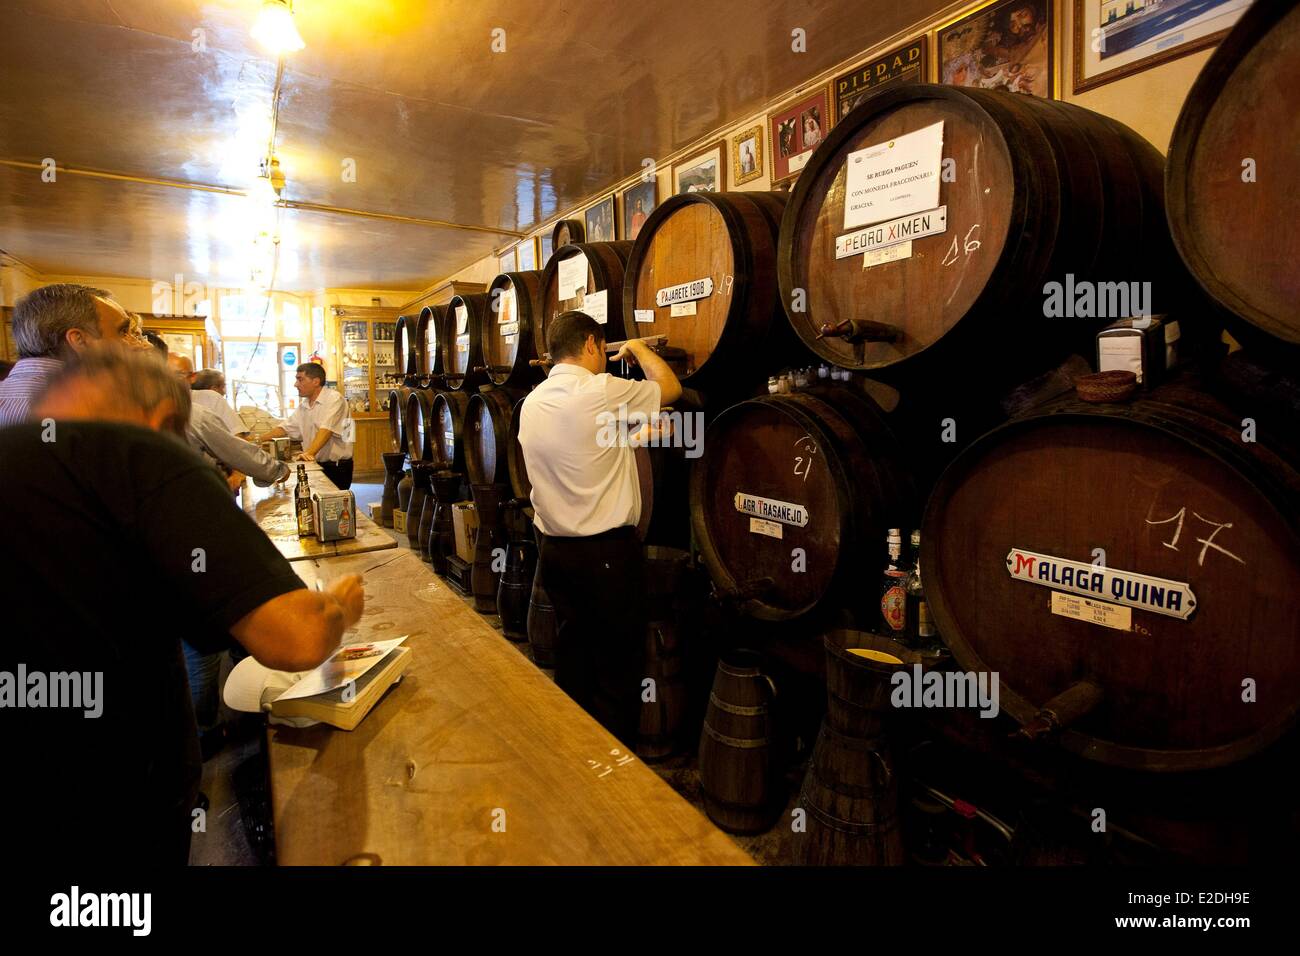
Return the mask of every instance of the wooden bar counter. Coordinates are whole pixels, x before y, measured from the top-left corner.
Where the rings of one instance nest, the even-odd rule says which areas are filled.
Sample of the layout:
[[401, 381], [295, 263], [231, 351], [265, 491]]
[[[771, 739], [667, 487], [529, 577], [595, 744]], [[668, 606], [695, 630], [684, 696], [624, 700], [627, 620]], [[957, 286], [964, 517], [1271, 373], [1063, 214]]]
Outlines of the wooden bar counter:
[[[284, 491], [277, 491], [275, 487], [259, 488], [249, 479], [245, 480], [241, 495], [241, 506], [258, 524], [285, 558], [291, 562], [320, 558], [341, 556], [395, 548], [398, 543], [362, 512], [364, 506], [358, 501], [356, 520], [357, 533], [355, 538], [321, 544], [315, 537], [298, 538], [293, 490], [296, 479], [291, 475]], [[317, 491], [334, 491], [338, 490], [315, 462], [306, 462], [310, 487]], [[290, 462], [295, 476], [298, 462]]]
[[580, 708], [405, 547], [397, 554], [368, 554], [295, 564], [295, 569], [308, 584], [363, 572], [367, 600], [364, 616], [345, 641], [393, 638], [406, 634], [413, 656], [406, 674], [355, 730], [347, 732], [324, 726], [301, 729], [271, 726], [269, 744], [277, 854], [280, 864], [487, 865], [753, 865], [753, 860]]

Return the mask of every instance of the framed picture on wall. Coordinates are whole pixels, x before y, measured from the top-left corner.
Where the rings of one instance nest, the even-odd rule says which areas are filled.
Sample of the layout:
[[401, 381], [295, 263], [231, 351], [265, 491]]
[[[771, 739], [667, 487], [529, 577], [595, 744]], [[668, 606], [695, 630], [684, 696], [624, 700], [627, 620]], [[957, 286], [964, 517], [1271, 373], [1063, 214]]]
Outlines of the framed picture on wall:
[[551, 256], [553, 251], [553, 237], [548, 229], [537, 237], [540, 254], [539, 267], [544, 268]]
[[810, 154], [824, 139], [832, 124], [827, 89], [823, 89], [799, 102], [792, 104], [769, 116], [769, 124], [773, 154], [772, 180], [774, 185], [784, 182], [798, 173], [806, 163]]
[[1023, 93], [1049, 98], [1054, 95], [1054, 64], [1052, 6], [1051, 0], [1000, 0], [938, 30], [939, 81], [946, 84]]
[[764, 173], [763, 125], [759, 124], [733, 135], [731, 139], [732, 177], [732, 186], [742, 185], [760, 178]]
[[657, 204], [657, 177], [652, 175], [646, 182], [639, 182], [622, 192], [623, 220], [623, 235], [626, 240], [634, 240], [650, 214]]
[[1249, 5], [1250, 0], [1202, 0], [1184, 3], [1156, 0], [1073, 0], [1073, 91], [1077, 93], [1141, 71], [1219, 42]]
[[499, 255], [499, 273], [503, 273], [516, 271], [516, 260], [515, 249], [512, 248], [505, 253]]
[[833, 92], [835, 106], [836, 122], [841, 121], [854, 106], [869, 94], [886, 85], [926, 82], [928, 67], [927, 38], [925, 34], [884, 54], [872, 58], [834, 81]]
[[585, 229], [587, 242], [607, 242], [616, 240], [614, 195], [612, 194], [603, 200], [585, 211]]
[[727, 188], [726, 177], [726, 148], [724, 142], [720, 142], [694, 155], [687, 157], [675, 165], [673, 171], [674, 193], [679, 194], [694, 192], [721, 192]]
[[537, 270], [537, 242], [535, 237], [531, 237], [520, 242], [515, 248], [518, 272]]

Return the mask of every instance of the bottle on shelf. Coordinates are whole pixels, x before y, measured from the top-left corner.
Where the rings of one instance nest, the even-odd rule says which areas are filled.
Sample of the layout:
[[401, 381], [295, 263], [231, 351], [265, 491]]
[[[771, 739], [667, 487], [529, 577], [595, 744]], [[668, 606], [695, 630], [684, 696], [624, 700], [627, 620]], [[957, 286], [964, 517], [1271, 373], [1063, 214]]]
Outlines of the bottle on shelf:
[[768, 380], [767, 389], [769, 394], [776, 394], [779, 392], [780, 388], [778, 380], [775, 376], [770, 376]]
[[911, 647], [919, 649], [933, 646], [937, 641], [937, 635], [925, 597], [920, 568], [920, 548], [921, 534], [918, 529], [911, 533], [909, 558], [910, 564], [905, 586], [906, 597], [905, 620], [905, 643]]
[[310, 491], [305, 465], [299, 463], [297, 471], [297, 484], [295, 490], [295, 508], [298, 536], [303, 537], [312, 536], [314, 532], [314, 517]]
[[887, 537], [887, 557], [883, 577], [881, 608], [884, 634], [897, 640], [904, 640], [906, 625], [906, 586], [908, 574], [902, 564], [902, 543], [901, 528], [890, 528]]

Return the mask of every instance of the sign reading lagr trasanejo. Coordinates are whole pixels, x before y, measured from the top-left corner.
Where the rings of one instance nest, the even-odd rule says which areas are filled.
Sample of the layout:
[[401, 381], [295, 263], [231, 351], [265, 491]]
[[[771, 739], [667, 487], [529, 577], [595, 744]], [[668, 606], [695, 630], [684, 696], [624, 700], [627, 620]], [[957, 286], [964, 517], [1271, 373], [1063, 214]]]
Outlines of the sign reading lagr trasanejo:
[[735, 509], [741, 513], [797, 527], [806, 527], [809, 521], [807, 509], [802, 505], [750, 495], [738, 492], [735, 496]]
[[699, 279], [669, 287], [659, 289], [656, 293], [656, 306], [661, 307], [669, 306], [678, 303], [706, 298], [713, 294], [714, 282], [712, 276]]
[[1094, 597], [1186, 621], [1196, 609], [1196, 599], [1188, 584], [1127, 571], [1012, 548], [1006, 558], [1008, 572], [1013, 578], [1057, 589]]

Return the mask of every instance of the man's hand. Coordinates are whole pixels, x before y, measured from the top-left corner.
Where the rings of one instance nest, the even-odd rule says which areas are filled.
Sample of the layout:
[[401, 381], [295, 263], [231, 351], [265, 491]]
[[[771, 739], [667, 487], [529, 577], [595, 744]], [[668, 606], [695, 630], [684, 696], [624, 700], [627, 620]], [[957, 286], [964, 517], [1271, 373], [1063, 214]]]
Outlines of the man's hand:
[[314, 462], [315, 460], [314, 456], [305, 452], [294, 456], [294, 461]]
[[627, 361], [631, 366], [636, 367], [640, 365], [637, 354], [638, 349], [647, 349], [648, 347], [642, 342], [638, 340], [627, 340], [620, 348], [618, 352], [611, 357], [610, 362]]
[[344, 629], [350, 628], [358, 622], [364, 610], [364, 591], [361, 574], [350, 574], [333, 582], [326, 587], [325, 592], [337, 600], [345, 615]]
[[233, 493], [238, 492], [242, 486], [246, 476], [237, 470], [234, 470], [227, 478], [227, 483], [229, 490]]

